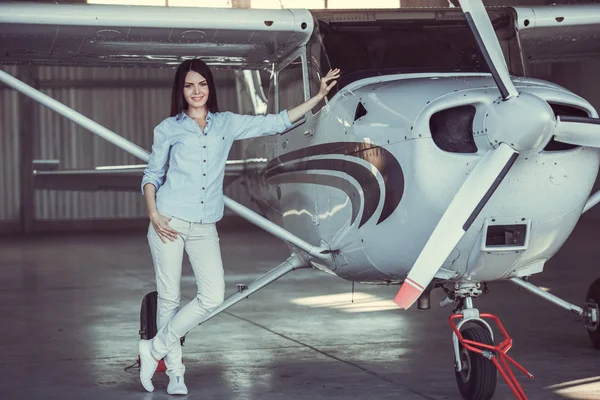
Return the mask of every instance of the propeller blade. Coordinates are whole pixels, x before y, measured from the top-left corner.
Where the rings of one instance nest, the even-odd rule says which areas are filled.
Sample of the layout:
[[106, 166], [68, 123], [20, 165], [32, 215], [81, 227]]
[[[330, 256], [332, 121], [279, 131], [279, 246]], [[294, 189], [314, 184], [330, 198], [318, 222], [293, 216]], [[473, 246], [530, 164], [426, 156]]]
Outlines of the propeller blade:
[[598, 118], [563, 116], [557, 116], [557, 122], [554, 137], [555, 141], [571, 144], [590, 147], [600, 148], [600, 119]]
[[472, 32], [484, 57], [492, 75], [499, 89], [504, 100], [518, 96], [518, 92], [511, 79], [500, 45], [490, 20], [481, 0], [459, 0], [460, 5]]
[[492, 195], [504, 178], [518, 157], [518, 153], [509, 145], [501, 143], [497, 148], [485, 154], [460, 188], [426, 243], [395, 298], [394, 302], [402, 308], [407, 309], [414, 303], [429, 284], [441, 266], [477, 217]]

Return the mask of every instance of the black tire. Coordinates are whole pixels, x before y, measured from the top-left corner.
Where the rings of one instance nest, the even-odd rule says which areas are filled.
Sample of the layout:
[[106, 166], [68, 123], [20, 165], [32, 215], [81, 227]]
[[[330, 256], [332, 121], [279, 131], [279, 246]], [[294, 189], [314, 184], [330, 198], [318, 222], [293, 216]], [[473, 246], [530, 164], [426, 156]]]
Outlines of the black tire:
[[[497, 369], [491, 360], [487, 359], [481, 355], [470, 351], [459, 345], [460, 358], [463, 364], [463, 370], [459, 372], [455, 372], [457, 384], [460, 392], [465, 400], [490, 400], [493, 396], [495, 392], [497, 383], [498, 373]], [[490, 334], [487, 329], [479, 325], [472, 325], [461, 332], [465, 339], [475, 341], [489, 345], [493, 345], [493, 341]]]
[[[586, 301], [590, 303], [600, 304], [600, 278], [594, 281], [590, 286], [587, 293]], [[600, 329], [597, 328], [596, 330], [587, 329], [590, 340], [592, 344], [596, 349], [600, 349]]]

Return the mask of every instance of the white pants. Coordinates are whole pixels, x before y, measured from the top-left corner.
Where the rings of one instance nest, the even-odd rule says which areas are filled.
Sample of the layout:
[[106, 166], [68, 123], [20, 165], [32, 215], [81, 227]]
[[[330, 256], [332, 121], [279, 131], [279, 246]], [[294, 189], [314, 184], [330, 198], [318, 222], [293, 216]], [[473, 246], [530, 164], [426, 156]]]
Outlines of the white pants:
[[[158, 296], [157, 313], [157, 323], [158, 333], [152, 341], [152, 353], [159, 360], [164, 358], [168, 376], [181, 376], [185, 371], [182, 359], [180, 339], [196, 326], [218, 306], [224, 301], [224, 276], [218, 235], [215, 224], [192, 223], [162, 214], [170, 218], [169, 226], [179, 232], [178, 238], [174, 241], [167, 240], [164, 244], [151, 223], [148, 230], [148, 238], [155, 269]], [[197, 283], [197, 296], [178, 312], [181, 295], [181, 281], [183, 254], [184, 248], [188, 255]]]

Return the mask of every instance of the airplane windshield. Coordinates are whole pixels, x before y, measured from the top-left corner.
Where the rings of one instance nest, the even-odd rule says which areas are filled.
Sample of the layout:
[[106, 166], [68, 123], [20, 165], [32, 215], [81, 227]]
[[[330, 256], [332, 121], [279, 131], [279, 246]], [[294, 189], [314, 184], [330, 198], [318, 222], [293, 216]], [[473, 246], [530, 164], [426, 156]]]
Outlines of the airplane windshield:
[[[340, 68], [342, 72], [337, 86], [338, 90], [355, 81], [374, 76], [402, 73], [453, 72], [489, 72], [485, 61], [478, 48], [474, 37], [466, 24], [454, 22], [438, 23], [434, 26], [415, 23], [413, 19], [411, 23], [396, 21], [380, 21], [361, 23], [327, 24], [320, 20], [319, 29], [322, 40], [323, 52], [328, 57], [328, 64], [335, 68]], [[321, 69], [323, 74], [327, 72], [322, 64]]]

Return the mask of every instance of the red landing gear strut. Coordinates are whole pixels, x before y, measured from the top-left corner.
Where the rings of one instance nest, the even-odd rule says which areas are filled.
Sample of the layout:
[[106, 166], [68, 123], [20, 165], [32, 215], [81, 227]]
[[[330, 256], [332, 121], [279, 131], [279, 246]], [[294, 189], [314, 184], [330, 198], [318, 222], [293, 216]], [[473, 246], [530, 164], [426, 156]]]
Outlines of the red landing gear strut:
[[[479, 314], [478, 318], [468, 320], [478, 324], [474, 327], [460, 331], [454, 320], [464, 318], [463, 312], [449, 316], [449, 323], [457, 338], [463, 352], [472, 352], [491, 361], [507, 383], [513, 393], [518, 400], [528, 400], [521, 386], [518, 382], [508, 363], [511, 363], [530, 378], [534, 376], [514, 360], [514, 359], [507, 355], [508, 350], [512, 347], [513, 340], [508, 334], [506, 330], [497, 317], [488, 313]], [[464, 397], [481, 398], [489, 397], [483, 393], [474, 394], [468, 386], [468, 379], [480, 379], [482, 382], [486, 380], [485, 373], [473, 369], [484, 365], [480, 363], [471, 362], [472, 355], [465, 358], [463, 353], [463, 356], [457, 358], [461, 361], [460, 371], [466, 367], [474, 370], [462, 375], [467, 376], [467, 380], [463, 379], [462, 382], [466, 386], [461, 387], [461, 381], [457, 378], [459, 382], [459, 386]], [[483, 323], [478, 323], [485, 318], [493, 320], [496, 324], [505, 338], [500, 344], [494, 345], [488, 330]], [[493, 388], [488, 390], [490, 398], [495, 388], [495, 380], [494, 378]], [[467, 362], [468, 366], [462, 365]], [[477, 387], [482, 387], [481, 383]]]

